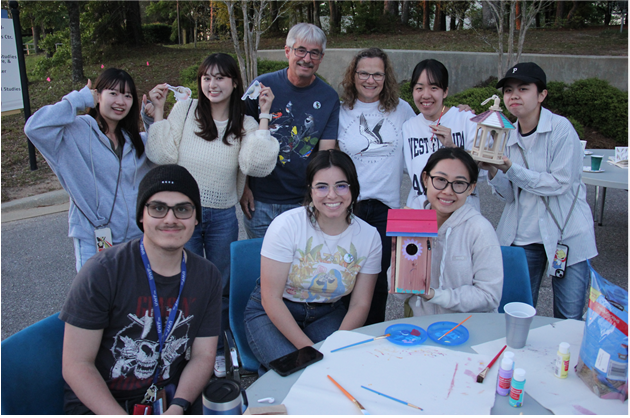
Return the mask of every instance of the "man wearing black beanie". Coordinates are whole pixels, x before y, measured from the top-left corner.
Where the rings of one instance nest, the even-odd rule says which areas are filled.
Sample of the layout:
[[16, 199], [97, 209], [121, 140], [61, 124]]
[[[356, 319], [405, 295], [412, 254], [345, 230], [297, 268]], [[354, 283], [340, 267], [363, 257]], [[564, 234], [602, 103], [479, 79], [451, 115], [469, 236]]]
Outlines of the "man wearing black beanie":
[[88, 260], [76, 277], [60, 314], [65, 326], [62, 370], [65, 381], [65, 412], [69, 414], [121, 414], [184, 413], [201, 414], [201, 391], [212, 375], [220, 326], [221, 304], [221, 280], [219, 272], [211, 262], [183, 249], [192, 235], [196, 224], [201, 222], [201, 209], [199, 191], [196, 181], [184, 167], [164, 164], [149, 171], [139, 185], [136, 222], [144, 234], [142, 238], [107, 249]]

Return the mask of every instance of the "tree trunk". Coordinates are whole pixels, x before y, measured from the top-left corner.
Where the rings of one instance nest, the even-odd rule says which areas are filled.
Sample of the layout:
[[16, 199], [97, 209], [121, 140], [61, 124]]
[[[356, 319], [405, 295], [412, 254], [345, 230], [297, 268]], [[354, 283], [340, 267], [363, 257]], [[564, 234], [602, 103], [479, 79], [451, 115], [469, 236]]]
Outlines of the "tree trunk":
[[441, 16], [442, 14], [440, 1], [436, 1], [435, 4], [435, 13], [434, 18], [433, 31], [440, 31], [442, 30], [441, 25]]
[[611, 1], [607, 1], [605, 12], [604, 23], [605, 26], [611, 25], [610, 24], [612, 16], [612, 7], [613, 7], [612, 3], [614, 3]]
[[564, 16], [564, 2], [562, 1], [557, 1], [556, 4], [555, 26], [558, 27], [562, 25], [562, 20]]
[[39, 26], [35, 24], [33, 24], [32, 29], [33, 40], [34, 48], [34, 53], [37, 54], [40, 52], [38, 44], [39, 40], [39, 36], [40, 30]]
[[180, 13], [179, 6], [179, 2], [178, 0], [176, 5], [177, 21], [177, 25], [178, 41], [178, 45], [180, 45], [182, 44], [181, 39], [180, 20]]
[[139, 46], [143, 40], [140, 6], [139, 1], [136, 0], [132, 1], [124, 1], [124, 13], [126, 18], [125, 29], [127, 37], [126, 43], [135, 46]]
[[574, 17], [578, 7], [578, 3], [577, 0], [573, 0], [573, 5], [569, 12], [567, 16], [567, 22], [570, 22], [573, 18]]
[[330, 20], [329, 18], [330, 26], [330, 34], [339, 34], [341, 31], [341, 19], [339, 7], [336, 0], [329, 0], [329, 4]]
[[65, 3], [68, 11], [69, 21], [72, 64], [71, 63], [72, 71], [72, 81], [76, 83], [85, 80], [83, 69], [80, 24], [80, 18], [79, 1], [66, 1]]
[[487, 4], [490, 2], [486, 1], [482, 1], [482, 17], [483, 27], [486, 29], [491, 28], [493, 25], [493, 13], [492, 4]]
[[440, 30], [442, 31], [446, 31], [446, 15], [443, 10], [443, 8], [444, 7], [440, 6]]
[[388, 14], [392, 16], [397, 16], [399, 15], [398, 10], [398, 1], [384, 1], [383, 15], [384, 14]]
[[521, 30], [521, 3], [520, 1], [516, 1], [515, 4], [515, 11], [516, 17], [515, 24], [516, 30]]
[[431, 29], [430, 28], [430, 21], [429, 17], [430, 9], [430, 5], [428, 0], [423, 0], [422, 3], [422, 29], [427, 30]]
[[194, 33], [193, 37], [194, 41], [194, 48], [198, 47], [197, 46], [198, 25], [198, 17], [197, 13], [195, 13], [194, 18]]
[[409, 0], [403, 0], [402, 3], [401, 23], [406, 26], [408, 26], [409, 20], [410, 4]]
[[457, 29], [456, 26], [456, 16], [455, 14], [451, 14], [450, 17], [450, 30], [452, 31]]

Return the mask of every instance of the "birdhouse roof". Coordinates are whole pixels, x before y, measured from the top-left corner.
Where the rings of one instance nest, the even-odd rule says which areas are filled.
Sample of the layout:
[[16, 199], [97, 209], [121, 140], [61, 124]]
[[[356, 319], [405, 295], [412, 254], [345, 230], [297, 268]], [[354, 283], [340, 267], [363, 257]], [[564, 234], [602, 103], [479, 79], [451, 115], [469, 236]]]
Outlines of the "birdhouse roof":
[[473, 122], [492, 127], [506, 129], [515, 129], [514, 125], [510, 122], [508, 118], [499, 111], [492, 110], [488, 110], [470, 119]]
[[438, 229], [437, 222], [437, 216], [435, 210], [420, 210], [398, 209], [389, 209], [388, 214], [386, 236], [416, 236], [433, 237], [437, 236]]

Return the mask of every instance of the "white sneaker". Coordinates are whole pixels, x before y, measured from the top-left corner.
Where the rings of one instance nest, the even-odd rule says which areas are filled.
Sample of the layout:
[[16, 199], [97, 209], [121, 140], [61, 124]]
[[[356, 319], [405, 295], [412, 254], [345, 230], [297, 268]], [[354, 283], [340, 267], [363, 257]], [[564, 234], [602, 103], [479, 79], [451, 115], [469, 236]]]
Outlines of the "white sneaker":
[[214, 374], [217, 378], [221, 378], [226, 376], [226, 369], [225, 356], [221, 355], [217, 355], [215, 360], [214, 369]]

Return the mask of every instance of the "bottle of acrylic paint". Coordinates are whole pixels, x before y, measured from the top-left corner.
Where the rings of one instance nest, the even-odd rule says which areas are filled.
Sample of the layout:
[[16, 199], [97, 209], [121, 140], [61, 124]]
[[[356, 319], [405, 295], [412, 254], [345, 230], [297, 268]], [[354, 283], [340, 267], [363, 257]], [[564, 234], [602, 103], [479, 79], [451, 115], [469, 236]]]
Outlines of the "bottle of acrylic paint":
[[498, 375], [497, 388], [496, 390], [498, 395], [503, 396], [507, 396], [510, 391], [511, 381], [513, 373], [513, 362], [511, 358], [507, 357], [508, 358], [503, 358], [501, 364]]
[[514, 352], [509, 351], [505, 351], [503, 354], [503, 359], [504, 359], [508, 358], [512, 360], [512, 369], [513, 371], [515, 367], [514, 358], [515, 355]]
[[509, 404], [514, 407], [522, 407], [525, 392], [524, 391], [524, 386], [526, 381], [525, 377], [526, 371], [517, 367], [514, 372], [511, 384], [509, 399]]
[[570, 344], [565, 342], [560, 343], [555, 364], [555, 371], [554, 373], [556, 377], [564, 379], [568, 377], [568, 373], [570, 358], [570, 352], [569, 350]]

